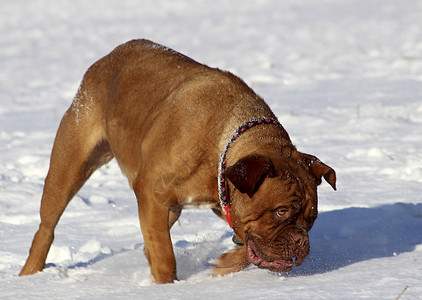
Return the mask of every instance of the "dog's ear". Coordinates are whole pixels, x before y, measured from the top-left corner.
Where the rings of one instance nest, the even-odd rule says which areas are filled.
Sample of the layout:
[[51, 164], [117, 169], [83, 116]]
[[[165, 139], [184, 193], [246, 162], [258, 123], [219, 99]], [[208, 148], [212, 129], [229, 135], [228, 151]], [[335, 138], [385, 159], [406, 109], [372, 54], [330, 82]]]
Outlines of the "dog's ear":
[[316, 157], [312, 155], [306, 154], [302, 154], [303, 157], [305, 162], [309, 168], [312, 174], [316, 177], [318, 186], [320, 183], [321, 185], [322, 177], [331, 185], [334, 190], [336, 190], [336, 175], [335, 170], [330, 167], [322, 162]]
[[252, 197], [258, 189], [261, 184], [266, 177], [274, 177], [276, 174], [273, 164], [270, 159], [265, 157], [261, 156], [250, 155], [243, 158], [238, 161], [233, 165], [227, 168], [225, 173], [227, 177], [235, 186], [240, 192], [245, 193], [250, 197]]

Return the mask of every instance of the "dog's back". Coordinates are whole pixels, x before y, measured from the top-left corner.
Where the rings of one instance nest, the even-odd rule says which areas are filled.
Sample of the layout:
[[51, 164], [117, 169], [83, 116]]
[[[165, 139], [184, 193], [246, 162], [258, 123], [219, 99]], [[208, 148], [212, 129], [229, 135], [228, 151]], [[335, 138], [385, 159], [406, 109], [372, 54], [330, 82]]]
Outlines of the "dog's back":
[[[253, 92], [241, 79], [230, 73], [201, 64], [175, 51], [147, 40], [132, 40], [116, 48], [109, 54], [98, 61], [87, 71], [71, 109], [77, 107], [79, 120], [85, 117], [94, 118], [93, 113], [101, 120], [93, 127], [101, 125], [98, 131], [110, 144], [123, 172], [129, 177], [129, 182], [133, 181], [142, 161], [140, 155], [159, 161], [164, 157], [176, 157], [199, 145], [203, 149], [215, 148], [214, 163], [218, 162], [219, 152], [227, 137], [240, 122], [259, 116], [275, 117], [262, 99]], [[129, 143], [137, 146], [129, 150], [126, 141], [135, 138], [139, 140]], [[166, 149], [160, 148], [160, 139], [166, 139]], [[210, 118], [222, 122], [209, 122]], [[180, 143], [181, 139], [187, 142]]]

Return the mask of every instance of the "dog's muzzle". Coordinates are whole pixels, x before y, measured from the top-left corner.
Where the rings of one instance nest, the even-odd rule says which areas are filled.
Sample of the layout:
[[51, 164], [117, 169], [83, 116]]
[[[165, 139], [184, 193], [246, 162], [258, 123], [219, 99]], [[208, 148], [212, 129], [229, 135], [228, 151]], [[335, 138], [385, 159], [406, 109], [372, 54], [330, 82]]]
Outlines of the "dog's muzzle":
[[298, 266], [302, 263], [309, 253], [310, 248], [309, 245], [309, 239], [307, 234], [302, 232], [298, 232], [298, 230], [294, 230], [289, 232], [284, 232], [272, 240], [266, 242], [260, 238], [252, 237], [248, 237], [246, 244], [247, 250], [248, 260], [253, 264], [260, 268], [264, 268], [274, 272], [281, 273], [289, 272], [294, 266]]

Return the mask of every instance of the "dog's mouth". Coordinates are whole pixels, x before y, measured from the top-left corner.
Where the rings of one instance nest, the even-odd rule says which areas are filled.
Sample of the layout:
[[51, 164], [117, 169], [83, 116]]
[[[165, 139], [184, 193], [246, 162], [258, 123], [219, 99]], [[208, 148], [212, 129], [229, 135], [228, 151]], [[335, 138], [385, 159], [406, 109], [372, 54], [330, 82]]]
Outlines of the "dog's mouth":
[[247, 250], [248, 260], [253, 264], [260, 268], [264, 268], [269, 270], [273, 272], [282, 273], [289, 272], [294, 266], [298, 265], [296, 256], [290, 259], [280, 259], [270, 260], [266, 259], [259, 255], [255, 243], [251, 240], [247, 240]]

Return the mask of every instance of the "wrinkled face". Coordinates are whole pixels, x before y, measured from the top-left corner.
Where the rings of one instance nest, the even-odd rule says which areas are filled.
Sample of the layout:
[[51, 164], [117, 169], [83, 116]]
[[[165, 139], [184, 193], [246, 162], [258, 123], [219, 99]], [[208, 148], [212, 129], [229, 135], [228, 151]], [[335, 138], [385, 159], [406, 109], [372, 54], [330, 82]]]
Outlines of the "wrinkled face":
[[[308, 234], [317, 216], [317, 186], [321, 181], [321, 176], [325, 177], [335, 189], [335, 171], [318, 160], [314, 162], [321, 164], [321, 169], [312, 168], [303, 162], [264, 159], [255, 157], [253, 159], [247, 158], [234, 166], [228, 174], [235, 186], [232, 195], [232, 218], [235, 232], [239, 239], [245, 242], [249, 261], [260, 268], [265, 268], [275, 272], [289, 272], [293, 266], [299, 266], [307, 256], [310, 250]], [[321, 174], [315, 173], [323, 170]]]
[[[246, 243], [249, 261], [261, 268], [266, 268], [275, 272], [289, 272], [294, 265], [300, 265], [309, 253], [309, 245], [308, 232], [317, 216], [317, 209], [316, 186], [307, 192], [299, 185], [298, 180], [276, 177], [274, 178], [266, 178], [252, 198], [233, 202], [233, 218], [236, 231]], [[246, 210], [245, 205], [241, 205], [242, 201], [251, 201]], [[246, 195], [238, 195], [242, 197], [249, 197]]]

